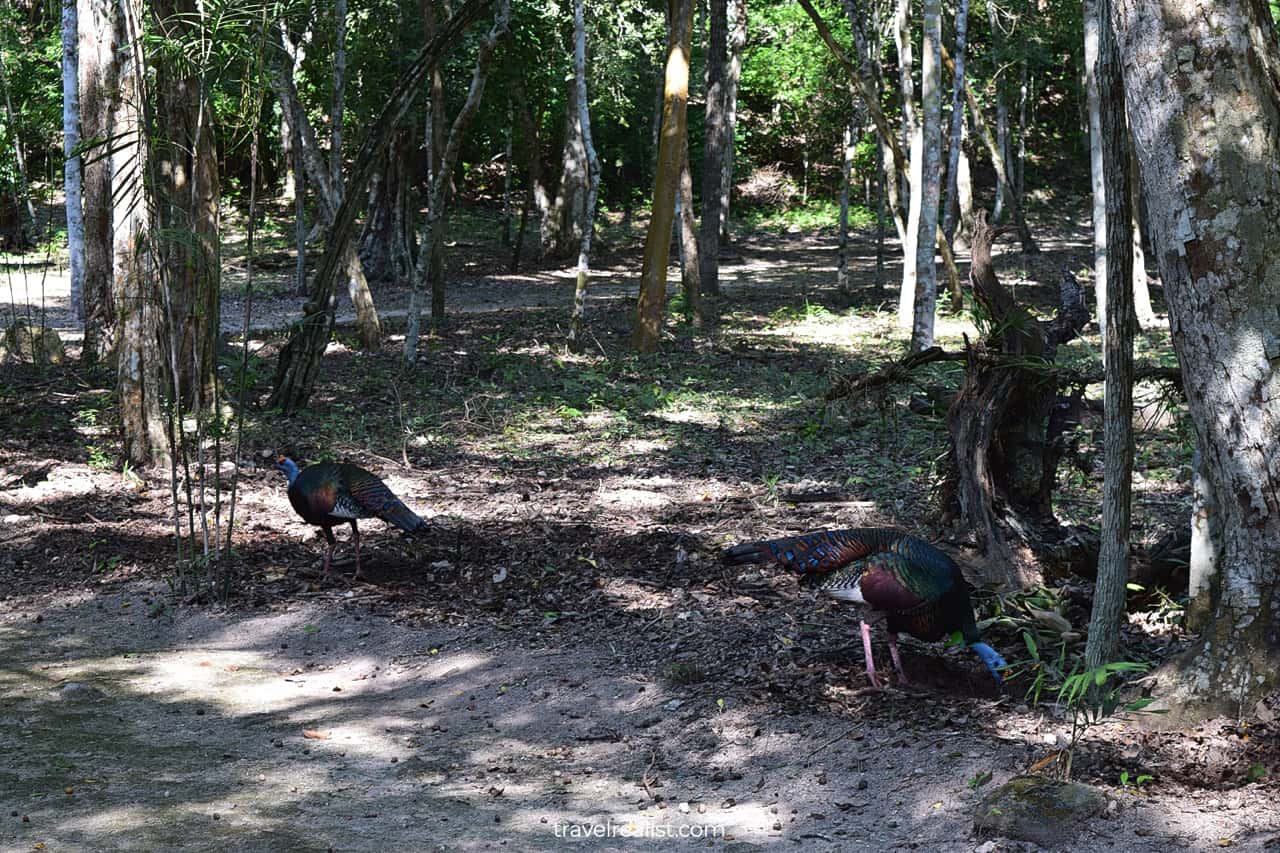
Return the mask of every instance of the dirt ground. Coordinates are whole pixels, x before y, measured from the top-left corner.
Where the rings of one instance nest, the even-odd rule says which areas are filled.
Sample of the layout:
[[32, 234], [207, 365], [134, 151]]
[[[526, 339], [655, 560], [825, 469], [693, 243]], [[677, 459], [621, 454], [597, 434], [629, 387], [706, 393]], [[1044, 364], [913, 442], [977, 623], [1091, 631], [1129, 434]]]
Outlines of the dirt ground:
[[[972, 653], [903, 640], [912, 685], [867, 690], [854, 614], [771, 572], [725, 570], [715, 557], [725, 543], [813, 527], [893, 524], [926, 533], [964, 560], [963, 535], [924, 527], [927, 472], [874, 500], [849, 485], [847, 458], [814, 453], [795, 469], [779, 438], [795, 411], [761, 398], [711, 416], [671, 402], [634, 413], [630, 432], [598, 413], [562, 413], [540, 432], [518, 433], [515, 415], [487, 417], [485, 394], [457, 391], [438, 430], [402, 444], [362, 430], [339, 396], [379, 364], [394, 364], [394, 351], [366, 358], [338, 351], [312, 420], [276, 425], [258, 411], [239, 488], [235, 595], [228, 604], [176, 594], [168, 482], [96, 464], [90, 443], [101, 429], [75, 413], [102, 380], [76, 371], [8, 373], [0, 449], [0, 850], [387, 850], [756, 848], [961, 851], [1036, 850], [1034, 844], [972, 835], [978, 799], [1064, 745], [1068, 726], [1051, 704], [1029, 705], [1018, 681], [998, 691]], [[1095, 729], [1077, 753], [1075, 777], [1106, 791], [1107, 812], [1064, 833], [1057, 848], [1076, 851], [1280, 850], [1280, 727], [1261, 721], [1217, 720], [1188, 732], [1147, 732], [1124, 720]], [[328, 582], [318, 576], [322, 540], [292, 513], [269, 459], [284, 443], [303, 454], [335, 449], [374, 469], [433, 526], [426, 542], [406, 542], [375, 521], [364, 524], [367, 583]], [[533, 309], [566, 305], [572, 284], [562, 270], [536, 270], [525, 286], [483, 271], [456, 284], [451, 306], [477, 316], [444, 333], [433, 351], [432, 382], [497, 381], [539, 353], [528, 340], [560, 322]], [[743, 248], [726, 263], [731, 288], [761, 316], [800, 297], [829, 302], [833, 253], [809, 237]], [[774, 336], [788, 370], [818, 378], [832, 366], [827, 348]], [[623, 307], [593, 302], [601, 348], [614, 352], [626, 323]], [[697, 351], [710, 371], [754, 357], [728, 337]], [[900, 426], [888, 423], [872, 461], [892, 481]], [[1051, 244], [1046, 270], [1078, 257], [1078, 233]], [[788, 500], [769, 470], [787, 487], [843, 492], [823, 500]], [[478, 361], [470, 348], [482, 336], [503, 358]], [[296, 300], [282, 298], [263, 322], [283, 320]], [[344, 412], [343, 426], [298, 437]], [[1015, 637], [992, 638], [1012, 660]], [[871, 255], [864, 242], [857, 252], [864, 278]], [[344, 540], [339, 572], [353, 570]], [[231, 299], [224, 323], [239, 322]], [[484, 310], [525, 304], [525, 312]]]

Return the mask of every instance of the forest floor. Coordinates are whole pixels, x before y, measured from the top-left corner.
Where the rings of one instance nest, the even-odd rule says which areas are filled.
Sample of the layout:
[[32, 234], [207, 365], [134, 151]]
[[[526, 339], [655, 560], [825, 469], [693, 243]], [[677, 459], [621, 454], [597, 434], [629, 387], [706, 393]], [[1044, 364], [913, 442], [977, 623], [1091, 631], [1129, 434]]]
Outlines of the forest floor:
[[[966, 532], [939, 524], [934, 492], [947, 442], [944, 417], [912, 403], [919, 386], [835, 406], [821, 401], [833, 373], [866, 369], [902, 346], [870, 283], [873, 244], [858, 236], [854, 294], [837, 293], [829, 235], [759, 235], [725, 254], [726, 297], [705, 332], [672, 323], [661, 355], [635, 356], [625, 346], [636, 259], [633, 243], [619, 239], [600, 258], [612, 277], [589, 307], [594, 350], [573, 356], [561, 348], [571, 277], [549, 266], [509, 279], [485, 241], [454, 248], [449, 322], [425, 340], [419, 365], [404, 369], [398, 353], [404, 322], [391, 313], [382, 351], [357, 352], [350, 327], [339, 330], [311, 408], [288, 420], [263, 408], [280, 333], [254, 332], [232, 557], [176, 569], [169, 479], [120, 465], [108, 377], [72, 361], [60, 367], [0, 367], [0, 850], [286, 850], [658, 849], [691, 843], [712, 849], [1037, 850], [1029, 843], [973, 836], [973, 814], [981, 796], [1066, 746], [1071, 722], [1050, 699], [1027, 694], [1049, 667], [1030, 658], [1021, 631], [1035, 631], [1043, 650], [1079, 652], [1079, 640], [1050, 636], [1020, 620], [1018, 599], [982, 596], [990, 640], [1015, 667], [999, 691], [971, 652], [903, 640], [910, 685], [868, 691], [854, 613], [773, 572], [724, 569], [716, 555], [727, 544], [816, 527], [895, 525], [933, 540], [965, 562]], [[1105, 791], [1107, 811], [1062, 831], [1057, 847], [1077, 851], [1280, 850], [1280, 728], [1266, 720], [1214, 720], [1191, 731], [1148, 731], [1131, 718], [1110, 718], [1076, 746], [1073, 777]], [[305, 462], [345, 457], [372, 469], [433, 526], [426, 541], [406, 541], [374, 521], [364, 524], [365, 583], [319, 577], [323, 540], [292, 513], [271, 460], [283, 450]], [[1135, 525], [1147, 543], [1188, 516], [1186, 428], [1156, 405], [1139, 438]], [[996, 267], [1021, 297], [1048, 304], [1062, 263], [1080, 271], [1089, 258], [1084, 228], [1044, 219], [1045, 253], [1027, 258], [1006, 247]], [[1077, 524], [1097, 520], [1097, 423], [1084, 424], [1059, 484], [1058, 511]], [[1134, 611], [1124, 639], [1132, 657], [1158, 662], [1184, 644], [1175, 606]], [[1075, 627], [1087, 618], [1087, 583], [1067, 579], [1044, 594]], [[227, 522], [230, 462], [204, 490], [211, 525]], [[278, 329], [300, 302], [277, 287], [258, 318]], [[937, 364], [917, 384], [955, 386], [961, 368]], [[1168, 360], [1168, 334], [1148, 334], [1141, 355]], [[968, 322], [945, 315], [939, 334], [952, 347]], [[207, 594], [208, 572], [233, 582], [229, 601]], [[228, 388], [238, 385], [240, 348], [227, 355]], [[1097, 347], [1086, 339], [1062, 357], [1088, 361]], [[404, 290], [380, 287], [378, 305], [394, 309]], [[338, 572], [350, 579], [350, 550], [340, 542]], [[232, 298], [223, 323], [240, 328]]]

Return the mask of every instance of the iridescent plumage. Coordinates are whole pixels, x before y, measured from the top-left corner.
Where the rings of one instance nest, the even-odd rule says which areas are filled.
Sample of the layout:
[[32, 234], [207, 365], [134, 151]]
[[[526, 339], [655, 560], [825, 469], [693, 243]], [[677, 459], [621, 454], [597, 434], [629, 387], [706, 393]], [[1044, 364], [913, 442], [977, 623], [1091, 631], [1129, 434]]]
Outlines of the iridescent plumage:
[[[797, 536], [742, 544], [728, 549], [723, 556], [729, 565], [776, 564], [810, 578], [819, 590], [839, 600], [862, 603], [886, 614], [890, 652], [902, 681], [906, 681], [897, 649], [896, 634], [904, 632], [924, 641], [937, 641], [956, 630], [980, 657], [998, 683], [1002, 681], [998, 670], [1008, 665], [991, 647], [981, 641], [969, 595], [970, 588], [957, 564], [942, 551], [919, 539], [888, 527], [825, 531], [813, 531]], [[878, 684], [870, 643], [870, 629], [864, 620], [861, 629], [868, 674], [873, 684]]]
[[328, 544], [323, 571], [327, 576], [336, 541], [332, 531], [333, 526], [346, 523], [351, 524], [356, 550], [356, 578], [361, 578], [359, 519], [376, 517], [411, 534], [421, 533], [428, 525], [407, 507], [377, 476], [358, 466], [347, 463], [318, 463], [301, 470], [291, 458], [280, 456], [275, 467], [288, 477], [288, 499], [298, 515], [311, 524], [321, 527]]

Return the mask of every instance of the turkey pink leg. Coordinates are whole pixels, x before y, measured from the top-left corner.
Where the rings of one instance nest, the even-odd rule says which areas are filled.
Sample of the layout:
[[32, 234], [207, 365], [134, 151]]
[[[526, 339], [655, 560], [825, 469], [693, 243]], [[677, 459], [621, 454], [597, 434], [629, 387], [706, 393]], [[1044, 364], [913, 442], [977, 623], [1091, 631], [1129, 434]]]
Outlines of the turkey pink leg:
[[899, 675], [900, 683], [905, 684], [910, 683], [902, 665], [897, 644], [897, 633], [890, 632], [888, 635], [888, 644], [893, 664]]
[[872, 685], [878, 687], [882, 686], [880, 681], [877, 677], [875, 669], [871, 644], [871, 630], [869, 624], [864, 621], [861, 622], [861, 633], [864, 651], [864, 655], [868, 677]]

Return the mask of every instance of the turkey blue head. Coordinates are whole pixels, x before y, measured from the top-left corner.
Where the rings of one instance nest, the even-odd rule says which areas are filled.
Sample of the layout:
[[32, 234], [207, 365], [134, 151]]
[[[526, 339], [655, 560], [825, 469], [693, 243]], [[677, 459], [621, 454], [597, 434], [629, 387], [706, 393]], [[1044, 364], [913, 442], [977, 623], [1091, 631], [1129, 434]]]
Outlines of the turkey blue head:
[[279, 455], [276, 460], [275, 469], [285, 474], [289, 484], [292, 485], [299, 473], [299, 468], [295, 462], [289, 457], [284, 455]]

